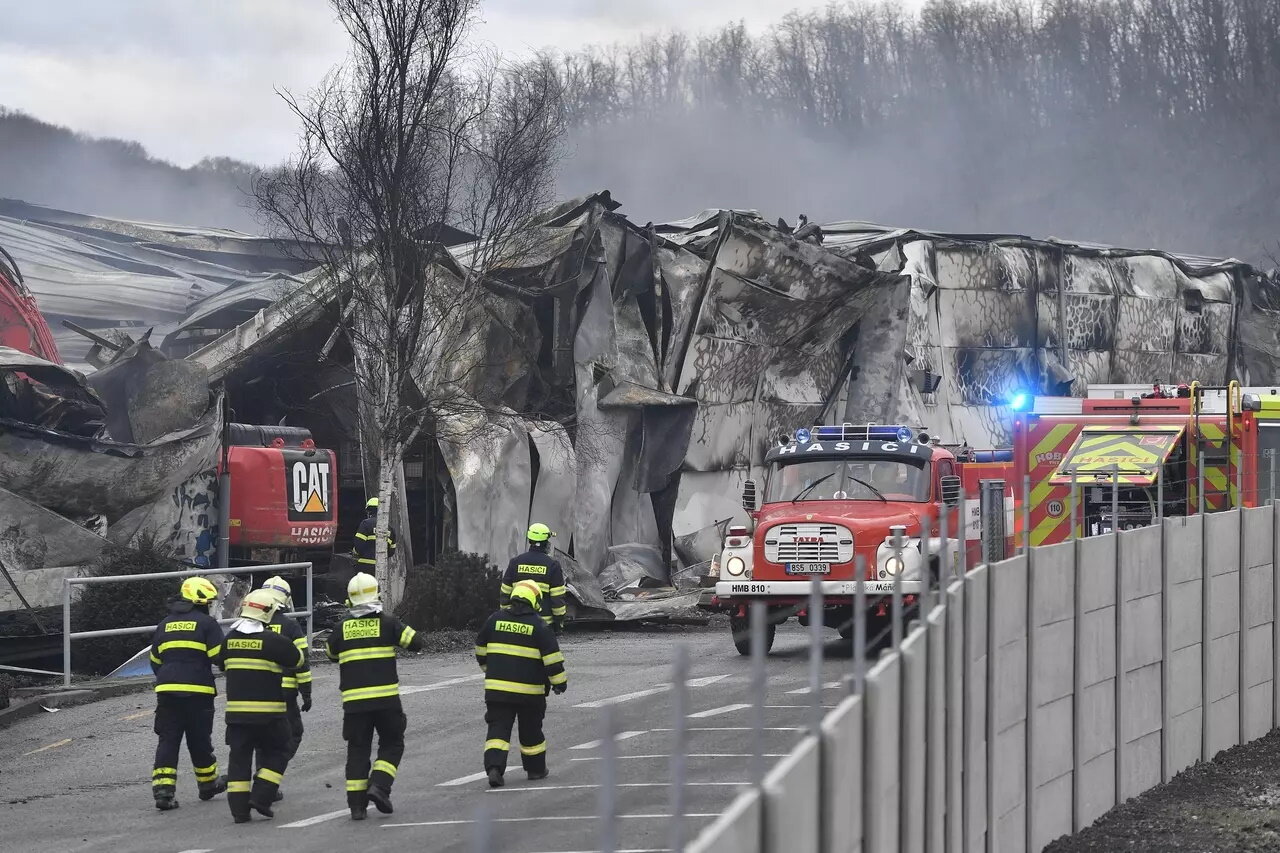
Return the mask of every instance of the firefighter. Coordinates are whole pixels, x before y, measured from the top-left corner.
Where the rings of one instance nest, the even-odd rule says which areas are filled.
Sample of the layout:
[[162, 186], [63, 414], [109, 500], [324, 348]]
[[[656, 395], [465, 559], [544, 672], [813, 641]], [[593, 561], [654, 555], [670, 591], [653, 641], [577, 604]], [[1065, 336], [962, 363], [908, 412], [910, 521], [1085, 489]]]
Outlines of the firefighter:
[[[366, 503], [366, 516], [361, 522], [356, 532], [353, 552], [360, 570], [372, 572], [376, 562], [376, 539], [375, 530], [379, 501], [378, 497], [372, 497]], [[387, 544], [389, 558], [396, 551], [396, 539], [394, 527], [388, 525]]]
[[530, 580], [536, 584], [540, 592], [542, 617], [545, 623], [553, 627], [557, 635], [562, 630], [566, 614], [564, 599], [566, 591], [562, 568], [558, 561], [549, 556], [549, 539], [555, 535], [546, 524], [534, 523], [528, 528], [527, 535], [529, 550], [510, 560], [501, 583], [502, 607], [507, 607], [516, 582]]
[[554, 634], [542, 618], [541, 595], [537, 582], [522, 579], [514, 584], [507, 608], [499, 610], [490, 617], [477, 635], [475, 654], [484, 673], [487, 731], [483, 761], [490, 788], [503, 786], [513, 724], [517, 722], [522, 766], [531, 781], [547, 778], [546, 743], [543, 728], [547, 692], [564, 693], [568, 685], [563, 657]]
[[[275, 794], [282, 780], [291, 737], [282, 680], [285, 672], [302, 668], [306, 656], [291, 642], [268, 628], [279, 605], [276, 593], [258, 588], [247, 594], [241, 602], [238, 620], [232, 624], [223, 642], [221, 660], [226, 673], [226, 743], [230, 747], [227, 790], [230, 809], [236, 824], [251, 821], [250, 808], [270, 819]], [[260, 768], [251, 782], [255, 751], [259, 756]]]
[[[340, 664], [340, 688], [343, 706], [343, 736], [347, 743], [346, 778], [347, 800], [352, 820], [364, 820], [371, 800], [380, 812], [393, 813], [390, 792], [403, 754], [406, 720], [400, 700], [396, 660], [396, 646], [418, 652], [424, 648], [424, 642], [417, 632], [383, 611], [377, 581], [372, 575], [362, 572], [355, 575], [348, 584], [348, 614], [332, 631], [326, 643], [326, 656]], [[370, 752], [375, 731], [378, 737], [377, 757], [370, 768]]]
[[218, 597], [218, 589], [204, 577], [189, 577], [181, 585], [180, 594], [169, 602], [169, 615], [156, 627], [150, 651], [151, 666], [156, 678], [156, 706], [154, 730], [158, 737], [152, 781], [155, 807], [163, 811], [179, 808], [176, 791], [179, 751], [184, 737], [191, 758], [201, 800], [208, 800], [227, 789], [226, 778], [220, 777], [212, 743], [215, 689], [212, 666], [222, 649], [222, 630], [208, 612], [208, 605]]
[[[293, 608], [290, 584], [284, 579], [276, 575], [264, 582], [261, 588], [272, 593], [276, 598], [279, 606], [268, 627], [292, 642], [303, 653], [303, 662], [300, 668], [287, 670], [281, 677], [291, 735], [286, 756], [286, 764], [291, 761], [298, 751], [304, 732], [301, 713], [310, 711], [312, 704], [312, 676], [308, 659], [307, 636], [296, 621], [286, 613]], [[283, 792], [278, 789], [274, 801], [283, 800]], [[257, 761], [261, 767], [261, 754]], [[301, 708], [298, 701], [301, 695]]]

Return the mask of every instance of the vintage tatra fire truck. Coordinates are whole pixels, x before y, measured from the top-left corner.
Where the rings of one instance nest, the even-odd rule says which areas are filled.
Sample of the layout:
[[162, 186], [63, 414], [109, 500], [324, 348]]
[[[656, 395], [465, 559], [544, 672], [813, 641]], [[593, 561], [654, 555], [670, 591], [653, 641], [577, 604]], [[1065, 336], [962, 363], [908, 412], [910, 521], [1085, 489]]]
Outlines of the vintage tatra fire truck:
[[[945, 446], [906, 426], [843, 424], [802, 429], [766, 452], [763, 495], [751, 479], [744, 484], [743, 504], [752, 519], [752, 527], [730, 527], [718, 560], [713, 560], [711, 574], [718, 577], [709, 609], [728, 611], [735, 644], [740, 653], [749, 654], [748, 617], [751, 601], [765, 601], [769, 612], [766, 647], [772, 645], [776, 625], [793, 615], [808, 625], [807, 600], [814, 575], [821, 577], [825, 604], [824, 623], [851, 636], [858, 566], [863, 566], [870, 630], [879, 633], [887, 619], [886, 595], [892, 592], [896, 575], [908, 603], [942, 571], [953, 572], [986, 558], [1006, 556], [1014, 547], [1016, 518], [1013, 495], [1012, 451], [975, 451]], [[1003, 497], [989, 510], [1001, 514], [1001, 532], [995, 554], [982, 555], [982, 528], [978, 497], [979, 480], [1004, 480]]]

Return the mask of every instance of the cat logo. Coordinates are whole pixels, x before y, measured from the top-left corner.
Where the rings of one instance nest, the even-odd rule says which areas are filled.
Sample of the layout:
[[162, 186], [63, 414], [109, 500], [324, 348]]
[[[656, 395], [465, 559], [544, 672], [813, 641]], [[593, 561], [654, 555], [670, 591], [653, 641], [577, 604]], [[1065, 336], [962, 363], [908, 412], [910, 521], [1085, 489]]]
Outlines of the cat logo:
[[301, 452], [283, 451], [285, 458], [285, 467], [288, 502], [288, 520], [293, 521], [331, 520], [331, 467], [328, 457], [315, 454], [308, 455]]

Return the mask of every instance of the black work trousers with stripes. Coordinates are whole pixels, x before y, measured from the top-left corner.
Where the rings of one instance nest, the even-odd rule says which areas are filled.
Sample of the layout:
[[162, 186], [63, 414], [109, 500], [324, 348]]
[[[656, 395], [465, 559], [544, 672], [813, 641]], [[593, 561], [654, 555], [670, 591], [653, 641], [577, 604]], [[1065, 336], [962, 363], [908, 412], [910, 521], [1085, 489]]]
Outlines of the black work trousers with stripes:
[[[304, 732], [302, 717], [298, 702], [297, 694], [293, 694], [290, 698], [286, 693], [287, 722], [289, 727], [290, 736], [285, 751], [285, 768], [281, 770], [282, 774], [298, 751]], [[255, 767], [262, 768], [262, 754], [260, 750], [255, 753]]]
[[[353, 808], [363, 808], [367, 803], [367, 791], [369, 787], [377, 787], [389, 792], [394, 781], [404, 750], [404, 741], [407, 719], [400, 706], [364, 711], [348, 711], [344, 713], [343, 736], [347, 743], [346, 782], [348, 805]], [[375, 732], [378, 738], [377, 756], [371, 767], [370, 756]]]
[[546, 771], [546, 745], [543, 728], [547, 704], [545, 697], [523, 702], [486, 702], [485, 721], [488, 727], [484, 755], [484, 770], [495, 768], [505, 771], [513, 726], [518, 721], [519, 745], [523, 769], [529, 773], [540, 774]]
[[158, 737], [152, 781], [154, 796], [171, 796], [175, 791], [180, 750], [184, 737], [199, 787], [211, 786], [219, 773], [212, 743], [212, 732], [214, 721], [214, 697], [210, 695], [183, 695], [158, 693], [154, 729]]
[[[250, 801], [269, 807], [283, 778], [290, 733], [287, 718], [274, 717], [261, 722], [247, 723], [227, 723], [226, 742], [230, 750], [228, 761], [227, 786], [228, 803], [233, 816], [249, 816]], [[252, 774], [255, 752], [259, 757], [260, 765], [256, 775]]]

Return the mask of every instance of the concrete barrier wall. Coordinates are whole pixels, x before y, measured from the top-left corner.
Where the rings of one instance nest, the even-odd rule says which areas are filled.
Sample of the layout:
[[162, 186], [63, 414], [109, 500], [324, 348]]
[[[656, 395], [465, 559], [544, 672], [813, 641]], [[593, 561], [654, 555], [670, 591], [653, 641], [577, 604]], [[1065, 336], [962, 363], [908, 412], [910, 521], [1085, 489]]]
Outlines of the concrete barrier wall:
[[990, 616], [988, 623], [990, 650], [988, 697], [988, 736], [990, 745], [988, 825], [994, 828], [995, 847], [999, 850], [1020, 850], [1026, 847], [1027, 689], [1027, 557], [1019, 556], [991, 565]]
[[1164, 690], [1164, 777], [1165, 781], [1200, 760], [1203, 728], [1203, 583], [1202, 574], [1203, 552], [1203, 517], [1182, 518], [1164, 521], [1164, 568], [1166, 596], [1164, 619], [1164, 659], [1167, 663]]
[[1261, 737], [1279, 722], [1280, 585], [1275, 577], [1280, 551], [1280, 508], [1265, 507], [1164, 521], [1164, 525], [1031, 549], [1030, 554], [975, 569], [949, 585], [923, 624], [914, 625], [900, 650], [885, 652], [868, 674], [864, 695], [843, 700], [824, 720], [821, 738], [807, 737], [768, 775], [762, 791], [747, 791], [688, 848], [696, 852], [799, 853], [897, 850], [932, 853], [1040, 850], [1055, 838], [1087, 826], [1116, 804], [1237, 743]]
[[1072, 832], [1074, 715], [1075, 619], [1075, 543], [1067, 542], [1033, 550], [1029, 572], [1030, 618], [1028, 656], [1030, 714], [1028, 718], [1028, 770], [1029, 848], [1039, 849], [1055, 838]]
[[861, 696], [851, 696], [844, 699], [823, 721], [822, 801], [823, 807], [824, 837], [828, 850], [840, 853], [861, 853], [863, 833], [861, 799], [863, 780], [863, 701]]
[[1240, 662], [1241, 658], [1240, 605], [1240, 514], [1234, 511], [1205, 515], [1203, 567], [1206, 612], [1203, 703], [1207, 709], [1201, 759], [1209, 760], [1220, 751], [1240, 744]]
[[1073, 729], [1075, 743], [1073, 781], [1075, 792], [1074, 828], [1078, 830], [1090, 824], [1116, 804], [1116, 537], [1100, 536], [1081, 540], [1077, 544], [1075, 617], [1076, 621], [1076, 660], [1075, 677], [1076, 711]]

